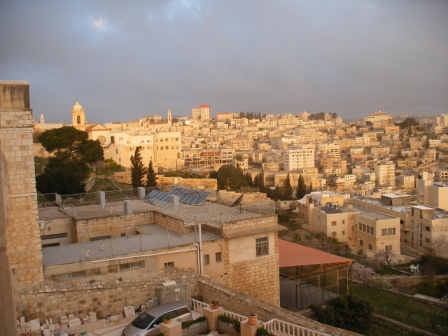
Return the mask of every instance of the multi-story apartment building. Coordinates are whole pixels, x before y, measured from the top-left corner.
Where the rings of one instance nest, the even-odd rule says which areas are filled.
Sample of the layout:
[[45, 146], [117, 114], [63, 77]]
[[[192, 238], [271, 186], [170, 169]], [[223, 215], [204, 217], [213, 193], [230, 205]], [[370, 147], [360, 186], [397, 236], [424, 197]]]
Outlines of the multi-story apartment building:
[[316, 132], [315, 128], [311, 128], [311, 127], [306, 128], [302, 127], [304, 128], [297, 128], [295, 131], [295, 135], [296, 135], [300, 136], [302, 143], [315, 143], [316, 137]]
[[182, 167], [181, 152], [181, 136], [180, 132], [157, 132], [154, 136], [154, 146], [155, 150], [154, 161], [156, 166], [165, 168], [173, 170], [176, 170]]
[[227, 112], [218, 112], [216, 115], [216, 120], [221, 122], [225, 122], [231, 119], [237, 118], [239, 117], [239, 113]]
[[381, 186], [394, 186], [395, 184], [395, 165], [391, 162], [386, 162], [382, 163], [378, 163], [375, 167], [375, 171], [376, 183]]
[[444, 169], [438, 169], [435, 173], [435, 181], [438, 182], [448, 182], [448, 170]]
[[415, 187], [415, 177], [412, 175], [400, 175], [396, 176], [396, 185], [404, 189], [414, 189]]
[[210, 120], [210, 105], [205, 104], [201, 104], [201, 105], [193, 107], [192, 110], [192, 118], [195, 120]]
[[314, 146], [310, 147], [302, 146], [301, 148], [295, 147], [284, 150], [283, 158], [285, 170], [289, 171], [293, 171], [297, 169], [304, 168], [310, 168], [315, 166], [314, 159]]
[[444, 211], [434, 208], [421, 205], [411, 206], [412, 212], [412, 229], [407, 236], [407, 240], [410, 241], [412, 247], [420, 254], [435, 254], [444, 257], [448, 257], [448, 214]]
[[182, 151], [183, 166], [189, 169], [193, 168], [208, 167], [213, 167], [214, 170], [218, 170], [222, 165], [233, 164], [235, 159], [233, 149], [223, 148], [215, 150], [205, 149], [190, 149]]
[[423, 164], [427, 163], [436, 162], [437, 152], [435, 148], [431, 148], [429, 149], [423, 150], [422, 149], [420, 158]]
[[[324, 202], [328, 199], [322, 198], [321, 205], [317, 206], [318, 202], [314, 199], [313, 194], [320, 194], [317, 192], [307, 195], [304, 199], [308, 208], [308, 214], [310, 221], [310, 231], [317, 232], [324, 232], [327, 236], [335, 238], [339, 241], [348, 243], [355, 250], [362, 250], [368, 252], [377, 252], [382, 250], [391, 251], [396, 254], [400, 254], [400, 219], [395, 216], [385, 214], [349, 204], [344, 206], [340, 202]], [[345, 202], [344, 197], [341, 202]]]
[[[293, 188], [297, 188], [300, 175], [302, 175], [306, 186], [309, 187], [310, 185], [314, 188], [323, 187], [319, 182], [318, 173], [318, 168], [309, 168], [305, 169], [300, 169], [296, 172], [279, 172], [277, 168], [275, 171], [264, 170], [265, 187], [283, 186], [286, 178], [289, 173], [290, 182]], [[278, 162], [277, 167], [278, 169]]]
[[254, 149], [254, 143], [253, 139], [247, 138], [235, 138], [237, 139], [232, 139], [230, 143], [230, 147], [235, 150], [250, 150]]
[[426, 201], [425, 205], [432, 207], [441, 209], [448, 210], [448, 183], [444, 182], [437, 182], [428, 186], [427, 192], [429, 197], [425, 197]]
[[329, 142], [331, 143], [318, 143], [317, 146], [317, 153], [320, 155], [325, 155], [331, 157], [335, 157], [340, 158], [341, 150], [340, 145], [341, 144], [333, 142]]
[[378, 111], [373, 114], [368, 116], [364, 118], [364, 123], [371, 122], [374, 128], [382, 128], [388, 126], [393, 123], [392, 117], [389, 115], [381, 111]]
[[390, 153], [390, 147], [371, 147], [370, 151], [373, 156], [377, 158], [380, 157], [384, 157], [389, 155]]

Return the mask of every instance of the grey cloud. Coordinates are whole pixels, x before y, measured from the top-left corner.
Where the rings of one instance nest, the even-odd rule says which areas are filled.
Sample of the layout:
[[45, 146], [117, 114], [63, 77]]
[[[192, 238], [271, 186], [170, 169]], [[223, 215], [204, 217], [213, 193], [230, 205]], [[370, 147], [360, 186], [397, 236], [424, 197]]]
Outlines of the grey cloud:
[[[266, 1], [217, 1], [172, 0], [168, 1], [28, 1], [1, 2], [0, 7], [0, 39], [8, 48], [0, 48], [0, 77], [6, 79], [25, 79], [31, 82], [32, 103], [36, 117], [43, 112], [47, 121], [69, 121], [69, 112], [77, 95], [91, 122], [104, 122], [138, 118], [143, 115], [164, 114], [169, 107], [175, 115], [190, 115], [192, 106], [208, 102], [214, 111], [253, 111], [264, 113], [330, 112], [336, 112], [347, 118], [357, 117], [381, 109], [389, 113], [434, 114], [448, 112], [448, 19], [448, 2], [441, 0], [373, 1]], [[95, 29], [92, 21], [101, 17], [105, 20], [104, 30]]]

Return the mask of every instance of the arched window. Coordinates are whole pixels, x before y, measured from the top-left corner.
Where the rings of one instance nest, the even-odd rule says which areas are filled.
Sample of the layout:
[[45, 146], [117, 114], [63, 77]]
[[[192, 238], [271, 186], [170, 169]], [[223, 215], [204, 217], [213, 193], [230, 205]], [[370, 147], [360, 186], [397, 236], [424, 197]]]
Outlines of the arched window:
[[81, 124], [81, 119], [79, 115], [77, 117], [77, 123], [78, 125]]

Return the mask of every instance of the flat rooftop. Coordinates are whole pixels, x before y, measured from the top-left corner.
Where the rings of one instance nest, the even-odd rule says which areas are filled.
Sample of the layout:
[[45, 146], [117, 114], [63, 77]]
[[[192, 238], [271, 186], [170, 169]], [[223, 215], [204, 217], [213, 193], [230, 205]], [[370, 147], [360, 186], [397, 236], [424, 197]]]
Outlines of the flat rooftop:
[[[121, 257], [132, 254], [137, 254], [141, 252], [146, 256], [150, 255], [152, 251], [163, 248], [184, 246], [199, 243], [199, 238], [198, 233], [184, 234], [180, 235], [157, 225], [144, 225], [140, 227], [143, 233], [138, 235], [80, 243], [42, 248], [44, 267], [74, 263], [108, 259], [119, 256]], [[219, 236], [202, 231], [202, 241], [205, 242], [221, 239]]]
[[[206, 201], [201, 205], [194, 205], [180, 204], [177, 206], [169, 202], [157, 201], [154, 205], [141, 200], [130, 200], [130, 205], [134, 214], [145, 212], [153, 211], [168, 215], [181, 220], [186, 224], [205, 223], [217, 227], [222, 227], [222, 223], [254, 218], [258, 218], [274, 214], [274, 202], [271, 201], [255, 203], [232, 207], [218, 203]], [[124, 215], [125, 211], [124, 202], [120, 201], [106, 204], [107, 205], [80, 205], [67, 207], [55, 207], [39, 208], [39, 219], [48, 220], [67, 217], [72, 217], [78, 220]]]
[[389, 219], [393, 219], [398, 217], [386, 215], [381, 213], [369, 210], [359, 207], [353, 206], [352, 210], [355, 212], [358, 212], [365, 217], [377, 220]]

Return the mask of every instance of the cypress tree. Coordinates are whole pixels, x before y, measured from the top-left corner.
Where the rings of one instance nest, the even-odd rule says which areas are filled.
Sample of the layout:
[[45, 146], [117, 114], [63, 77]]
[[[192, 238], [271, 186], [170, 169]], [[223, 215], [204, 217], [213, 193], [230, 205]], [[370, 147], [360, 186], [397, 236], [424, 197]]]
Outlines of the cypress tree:
[[134, 155], [130, 157], [131, 163], [131, 179], [133, 188], [135, 188], [143, 186], [143, 179], [146, 173], [146, 169], [143, 164], [141, 155], [140, 150], [141, 152], [141, 146], [137, 146]]
[[286, 178], [284, 182], [283, 189], [284, 198], [288, 200], [292, 199], [293, 193], [293, 189], [291, 185], [289, 173], [288, 173]]
[[302, 199], [306, 194], [306, 186], [302, 175], [301, 173], [298, 180], [297, 195], [297, 199]]
[[147, 169], [146, 180], [146, 187], [153, 187], [157, 186], [156, 175], [153, 168], [152, 161], [152, 159], [149, 164]]

